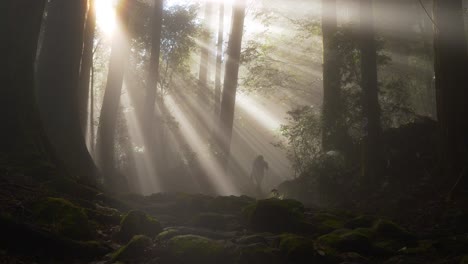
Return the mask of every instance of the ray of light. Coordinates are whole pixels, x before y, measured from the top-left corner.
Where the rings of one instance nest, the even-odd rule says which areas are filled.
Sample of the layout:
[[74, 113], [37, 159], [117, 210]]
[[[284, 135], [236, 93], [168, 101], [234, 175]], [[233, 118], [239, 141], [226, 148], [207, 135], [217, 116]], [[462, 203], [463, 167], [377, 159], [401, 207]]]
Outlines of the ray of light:
[[209, 150], [207, 145], [186, 116], [170, 94], [166, 98], [166, 102], [175, 119], [179, 121], [180, 131], [187, 140], [193, 150], [197, 152], [200, 163], [205, 172], [210, 172], [212, 173], [207, 173], [211, 182], [219, 193], [224, 194], [239, 194], [235, 187], [227, 176], [225, 176], [221, 167], [213, 160], [208, 156]]
[[111, 36], [116, 26], [116, 15], [115, 0], [95, 0], [94, 2], [96, 13], [96, 20], [98, 28], [107, 36]]

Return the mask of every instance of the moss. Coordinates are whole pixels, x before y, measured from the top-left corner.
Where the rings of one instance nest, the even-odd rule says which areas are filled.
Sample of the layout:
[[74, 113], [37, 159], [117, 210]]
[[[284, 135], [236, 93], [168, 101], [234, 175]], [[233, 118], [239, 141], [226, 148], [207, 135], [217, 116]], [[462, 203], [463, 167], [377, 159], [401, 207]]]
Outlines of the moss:
[[466, 255], [462, 257], [460, 261], [460, 264], [468, 264], [468, 255]]
[[397, 240], [400, 241], [415, 241], [416, 237], [412, 234], [393, 222], [386, 220], [380, 219], [374, 224], [373, 228], [378, 236], [380, 237]]
[[310, 239], [300, 236], [292, 234], [283, 234], [280, 239], [280, 243], [279, 247], [281, 252], [285, 255], [289, 263], [309, 263], [314, 261], [318, 257], [314, 248], [314, 241]]
[[112, 256], [112, 261], [124, 261], [128, 260], [137, 261], [142, 258], [144, 254], [146, 249], [152, 245], [152, 241], [149, 237], [142, 235], [136, 235], [124, 246], [117, 250]]
[[347, 228], [353, 229], [358, 228], [371, 228], [378, 219], [374, 216], [370, 215], [361, 215], [346, 222], [344, 226]]
[[317, 213], [313, 216], [312, 221], [312, 223], [316, 226], [316, 230], [318, 234], [325, 234], [337, 229], [343, 228], [344, 224], [342, 220], [337, 216], [333, 214], [327, 213]]
[[318, 240], [319, 244], [324, 248], [325, 252], [329, 254], [333, 254], [337, 251], [344, 252], [355, 252], [366, 255], [371, 254], [373, 250], [373, 246], [371, 241], [368, 235], [362, 230], [355, 230], [341, 229], [319, 237]]
[[243, 213], [247, 220], [249, 227], [258, 232], [299, 232], [304, 226], [304, 207], [300, 202], [293, 200], [281, 200], [274, 198], [269, 199], [260, 200], [244, 209]]
[[249, 244], [259, 244], [257, 243], [267, 244], [267, 240], [266, 240], [265, 236], [257, 234], [255, 235], [245, 236], [238, 239], [237, 238], [237, 243], [240, 244], [248, 245]]
[[158, 234], [156, 238], [158, 240], [166, 240], [170, 239], [175, 236], [179, 235], [181, 233], [176, 229], [167, 229], [169, 230], [165, 230]]
[[252, 244], [250, 245], [241, 247], [238, 251], [238, 259], [236, 263], [249, 264], [267, 264], [284, 263], [281, 258], [279, 249], [269, 247], [263, 244]]
[[143, 212], [135, 210], [130, 212], [122, 218], [120, 230], [118, 234], [118, 238], [122, 241], [126, 242], [130, 240], [133, 236], [138, 235], [144, 235], [148, 236], [153, 237], [160, 233], [162, 230], [160, 223], [157, 220]]
[[83, 240], [93, 239], [95, 232], [90, 223], [84, 209], [76, 206], [66, 199], [49, 197], [35, 205], [33, 211], [38, 223], [48, 226], [55, 232], [72, 239]]
[[225, 261], [225, 253], [223, 243], [209, 239], [204, 237], [193, 235], [182, 235], [180, 236], [176, 236], [172, 238], [168, 241], [168, 248], [170, 256], [174, 258], [174, 262], [181, 263], [220, 263]]

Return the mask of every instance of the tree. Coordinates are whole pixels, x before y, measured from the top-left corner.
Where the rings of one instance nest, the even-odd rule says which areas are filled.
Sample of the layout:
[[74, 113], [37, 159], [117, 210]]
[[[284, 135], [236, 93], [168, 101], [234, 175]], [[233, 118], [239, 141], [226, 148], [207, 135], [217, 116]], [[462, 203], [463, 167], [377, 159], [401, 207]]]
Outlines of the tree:
[[214, 112], [216, 117], [218, 117], [220, 112], [221, 92], [221, 77], [222, 65], [223, 53], [224, 31], [224, 3], [221, 1], [219, 4], [219, 11], [218, 30], [217, 43], [216, 64], [215, 81], [214, 104]]
[[159, 115], [155, 115], [155, 106], [157, 94], [157, 87], [159, 80], [159, 68], [160, 52], [162, 28], [163, 4], [163, 0], [155, 0], [154, 2], [153, 13], [151, 19], [151, 49], [150, 66], [148, 72], [148, 77], [147, 81], [144, 116], [145, 132], [145, 144], [151, 161], [159, 161], [161, 155], [155, 156], [155, 152], [157, 147], [154, 134], [155, 130], [155, 125], [160, 127], [162, 125], [158, 117], [158, 122], [154, 124], [155, 118]]
[[111, 56], [109, 64], [109, 72], [108, 72], [106, 88], [104, 95], [97, 134], [97, 145], [96, 147], [98, 163], [104, 174], [104, 181], [111, 185], [116, 183], [119, 179], [112, 178], [118, 176], [115, 172], [115, 148], [114, 148], [116, 124], [125, 70], [129, 55], [129, 42], [126, 34], [128, 31], [129, 9], [127, 0], [120, 0], [117, 9], [117, 25], [113, 36]]
[[363, 149], [362, 158], [362, 170], [363, 182], [365, 186], [373, 186], [376, 182], [376, 178], [380, 168], [381, 162], [381, 137], [382, 131], [380, 117], [380, 109], [378, 97], [377, 64], [377, 50], [375, 38], [374, 28], [373, 7], [372, 0], [360, 0], [360, 36], [361, 68], [362, 106], [363, 119], [362, 124], [364, 135], [362, 145]]
[[0, 80], [2, 84], [0, 94], [1, 123], [3, 127], [1, 131], [0, 151], [3, 161], [7, 160], [11, 164], [25, 164], [31, 161], [26, 156], [38, 156], [43, 159], [48, 159], [50, 155], [50, 148], [41, 123], [35, 94], [34, 75], [34, 67], [41, 22], [46, 0], [6, 0], [0, 2], [0, 34], [6, 37], [0, 42], [0, 47], [4, 54], [4, 62], [0, 67]]
[[61, 158], [71, 174], [86, 183], [94, 184], [96, 173], [96, 167], [87, 149], [80, 124], [78, 100], [79, 88], [79, 74], [83, 43], [83, 33], [86, 8], [86, 1], [49, 1], [48, 6], [42, 48], [38, 59], [37, 72], [38, 87], [37, 92], [41, 116], [48, 136], [59, 157]]
[[245, 0], [242, 0], [237, 2], [233, 8], [232, 22], [230, 36], [227, 51], [227, 59], [225, 69], [225, 76], [222, 96], [220, 116], [221, 146], [221, 164], [227, 172], [227, 167], [229, 159], [234, 117], [235, 104], [238, 81], [238, 77], [240, 61], [240, 57], [242, 42], [245, 13]]
[[468, 95], [467, 89], [468, 83], [466, 76], [466, 70], [468, 66], [467, 43], [466, 41], [463, 17], [463, 1], [459, 0], [435, 0], [434, 5], [435, 35], [434, 36], [434, 61], [437, 110], [437, 116], [439, 123], [441, 155], [441, 161], [445, 171], [445, 180], [450, 179], [454, 179], [459, 176], [466, 167], [468, 154], [468, 109], [467, 105]]
[[83, 52], [80, 71], [79, 90], [78, 100], [80, 119], [82, 125], [82, 129], [85, 135], [86, 133], [86, 125], [88, 109], [89, 94], [90, 90], [91, 73], [93, 65], [93, 57], [94, 41], [96, 25], [96, 15], [94, 5], [94, 0], [89, 0], [88, 5], [85, 25], [84, 34]]
[[338, 52], [338, 43], [336, 35], [338, 31], [337, 20], [337, 11], [336, 0], [322, 0], [322, 25], [323, 47], [323, 95], [322, 118], [323, 125], [322, 132], [322, 146], [324, 151], [333, 150], [343, 150], [346, 131], [343, 127], [344, 122], [342, 113], [343, 109], [341, 99], [341, 90], [340, 83], [341, 78], [340, 71], [340, 66]]

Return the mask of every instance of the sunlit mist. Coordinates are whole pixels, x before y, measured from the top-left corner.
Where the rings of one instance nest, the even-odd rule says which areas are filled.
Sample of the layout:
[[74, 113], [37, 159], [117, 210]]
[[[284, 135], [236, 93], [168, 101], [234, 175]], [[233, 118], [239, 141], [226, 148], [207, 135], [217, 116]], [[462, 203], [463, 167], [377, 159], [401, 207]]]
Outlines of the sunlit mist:
[[95, 0], [96, 20], [98, 28], [105, 34], [109, 37], [113, 32], [116, 26], [115, 2], [116, 1], [110, 0]]

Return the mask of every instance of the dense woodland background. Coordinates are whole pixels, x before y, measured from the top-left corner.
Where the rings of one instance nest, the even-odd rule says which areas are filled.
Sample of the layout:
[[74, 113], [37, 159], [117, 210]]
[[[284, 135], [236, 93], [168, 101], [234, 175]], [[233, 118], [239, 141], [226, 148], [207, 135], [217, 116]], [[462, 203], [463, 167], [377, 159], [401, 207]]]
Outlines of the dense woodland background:
[[[273, 263], [468, 263], [468, 78], [468, 2], [461, 0], [282, 0], [196, 1], [170, 0], [3, 0], [0, 4], [0, 49], [5, 53], [0, 72], [1, 87], [0, 106], [0, 229], [5, 235], [0, 240], [0, 263], [110, 263], [119, 262], [133, 263]], [[254, 160], [262, 154], [269, 166], [261, 185], [253, 182]]]

